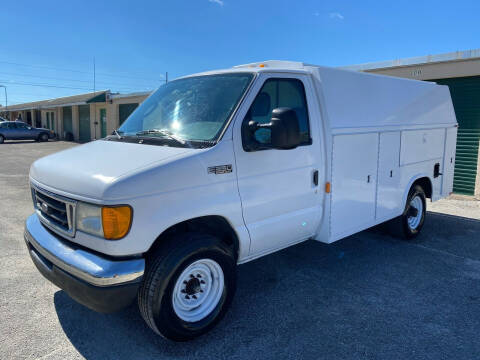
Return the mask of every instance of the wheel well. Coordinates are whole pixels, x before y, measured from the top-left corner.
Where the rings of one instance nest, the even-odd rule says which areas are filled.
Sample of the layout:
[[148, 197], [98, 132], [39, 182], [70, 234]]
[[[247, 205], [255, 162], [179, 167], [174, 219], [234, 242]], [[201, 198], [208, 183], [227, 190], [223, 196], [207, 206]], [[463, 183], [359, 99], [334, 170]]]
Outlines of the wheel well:
[[161, 233], [150, 248], [147, 253], [154, 251], [167, 239], [179, 234], [187, 232], [198, 232], [212, 235], [220, 239], [228, 245], [232, 247], [235, 257], [235, 261], [238, 258], [239, 244], [238, 238], [235, 232], [227, 220], [220, 216], [215, 216], [206, 216], [190, 219], [179, 223], [172, 226]]
[[427, 198], [431, 198], [432, 196], [432, 185], [430, 179], [427, 177], [423, 177], [416, 180], [415, 181], [412, 185], [412, 189], [415, 185], [417, 185], [421, 186], [425, 193], [425, 195]]

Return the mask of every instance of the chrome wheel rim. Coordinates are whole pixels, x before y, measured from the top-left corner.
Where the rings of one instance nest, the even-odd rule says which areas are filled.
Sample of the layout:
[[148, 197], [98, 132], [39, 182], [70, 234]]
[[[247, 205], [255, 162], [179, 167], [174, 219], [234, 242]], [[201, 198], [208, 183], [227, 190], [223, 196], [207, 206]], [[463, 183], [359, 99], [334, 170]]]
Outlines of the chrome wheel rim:
[[416, 208], [417, 212], [416, 216], [409, 216], [407, 219], [409, 228], [414, 231], [419, 225], [421, 221], [423, 214], [423, 202], [420, 196], [417, 195], [412, 199], [410, 203], [410, 207]]
[[176, 281], [172, 296], [172, 302], [174, 311], [179, 318], [187, 322], [196, 322], [201, 320], [208, 316], [216, 307], [220, 300], [224, 290], [224, 275], [221, 266], [213, 260], [209, 259], [202, 259], [194, 262], [187, 267], [180, 275]]

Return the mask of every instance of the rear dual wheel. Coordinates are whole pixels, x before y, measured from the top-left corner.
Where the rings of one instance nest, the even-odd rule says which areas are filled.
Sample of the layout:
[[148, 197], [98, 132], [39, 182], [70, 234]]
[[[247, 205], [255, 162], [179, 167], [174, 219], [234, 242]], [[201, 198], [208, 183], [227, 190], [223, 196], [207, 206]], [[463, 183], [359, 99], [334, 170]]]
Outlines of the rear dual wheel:
[[415, 238], [420, 232], [424, 223], [426, 212], [426, 196], [422, 186], [416, 185], [412, 187], [409, 193], [404, 211], [400, 216], [388, 222], [388, 227], [392, 235], [400, 237], [409, 240]]
[[226, 312], [233, 298], [236, 287], [236, 264], [232, 248], [216, 237], [206, 234], [186, 233], [168, 240], [163, 244], [147, 259], [146, 274], [138, 295], [139, 308], [143, 318], [152, 330], [169, 339], [177, 341], [185, 341], [196, 337], [208, 331], [218, 323]]

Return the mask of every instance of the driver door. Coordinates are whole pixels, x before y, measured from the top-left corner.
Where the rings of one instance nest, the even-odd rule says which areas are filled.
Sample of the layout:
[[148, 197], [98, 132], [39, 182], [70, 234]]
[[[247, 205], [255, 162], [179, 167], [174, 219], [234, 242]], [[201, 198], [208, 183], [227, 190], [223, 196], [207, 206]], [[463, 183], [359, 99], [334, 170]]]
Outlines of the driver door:
[[[320, 151], [318, 121], [319, 112], [310, 110], [316, 107], [316, 99], [312, 98], [312, 85], [309, 77], [299, 74], [264, 74], [260, 76], [246, 101], [250, 105], [244, 109], [235, 122], [234, 135], [234, 143], [239, 191], [241, 199], [244, 221], [251, 237], [250, 256], [267, 253], [309, 238], [315, 234], [321, 214], [320, 198], [316, 178], [318, 179], [318, 158]], [[253, 120], [259, 123], [265, 123], [270, 121], [272, 110], [279, 107], [289, 107], [296, 111], [302, 138], [301, 145], [293, 149], [286, 150], [268, 149], [248, 151], [243, 147], [241, 127], [243, 123]], [[269, 129], [258, 129], [255, 134], [255, 140], [267, 145], [270, 139]]]

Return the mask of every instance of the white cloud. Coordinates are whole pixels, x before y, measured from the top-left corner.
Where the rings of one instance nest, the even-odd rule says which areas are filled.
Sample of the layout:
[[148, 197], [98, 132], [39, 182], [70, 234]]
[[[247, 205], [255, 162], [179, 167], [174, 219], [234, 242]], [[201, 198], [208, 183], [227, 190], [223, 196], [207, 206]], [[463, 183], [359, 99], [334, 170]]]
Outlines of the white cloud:
[[210, 2], [215, 3], [221, 6], [225, 5], [224, 4], [224, 1], [222, 0], [207, 0]]
[[[334, 13], [330, 13], [329, 16], [332, 19], [344, 20], [344, 16], [341, 14], [337, 12], [332, 12]], [[209, 0], [211, 1], [213, 0]]]
[[313, 15], [317, 17], [321, 14], [318, 12], [314, 12]]

